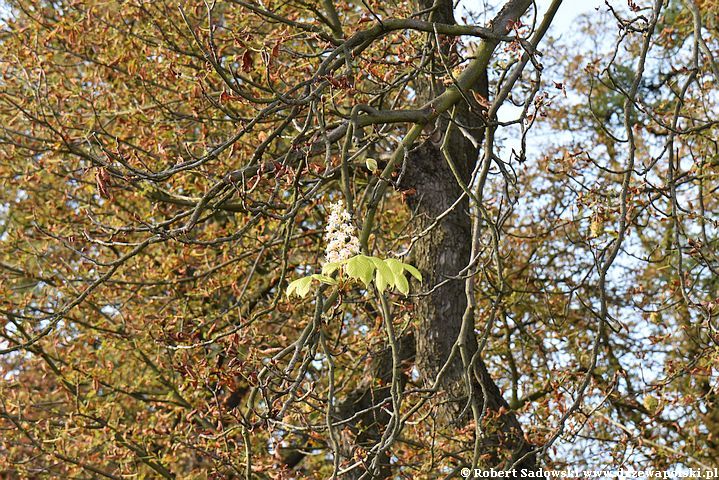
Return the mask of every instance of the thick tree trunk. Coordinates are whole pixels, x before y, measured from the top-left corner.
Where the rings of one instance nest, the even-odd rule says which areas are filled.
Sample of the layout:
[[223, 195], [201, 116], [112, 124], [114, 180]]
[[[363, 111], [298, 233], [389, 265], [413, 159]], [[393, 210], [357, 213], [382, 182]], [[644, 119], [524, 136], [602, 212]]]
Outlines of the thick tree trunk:
[[[442, 395], [438, 399], [438, 423], [448, 428], [456, 428], [471, 418], [472, 410], [467, 407], [470, 400], [467, 378], [472, 382], [471, 389], [476, 404], [488, 408], [486, 418], [491, 418], [492, 425], [484, 425], [486, 433], [481, 454], [487, 464], [497, 465], [505, 458], [519, 459], [527, 455], [518, 468], [536, 469], [536, 459], [530, 454], [531, 446], [526, 442], [520, 425], [480, 357], [469, 377], [460, 356], [456, 354], [438, 383]], [[417, 301], [416, 364], [426, 385], [432, 385], [446, 362], [461, 333], [463, 318], [467, 305], [464, 279], [453, 279]], [[424, 231], [460, 198], [462, 190], [439, 148], [447, 131], [448, 118], [440, 118], [434, 127], [440, 136], [436, 142], [428, 140], [407, 154], [407, 164], [401, 187], [416, 190], [415, 194], [408, 197], [408, 205], [417, 214], [416, 231]], [[425, 275], [424, 285], [431, 287], [458, 275], [471, 261], [471, 222], [468, 199], [465, 198], [426, 235], [415, 244], [413, 255], [416, 265]], [[477, 145], [482, 143], [485, 119], [478, 114], [480, 105], [475, 104], [473, 110], [463, 101], [455, 111], [455, 120], [463, 126], [465, 133], [456, 128], [449, 130], [448, 151], [464, 183], [468, 184], [479, 154]], [[493, 28], [503, 34], [507, 23], [518, 19], [529, 6], [529, 2], [521, 0], [508, 1], [492, 22]], [[451, 0], [417, 0], [420, 8], [436, 7], [428, 17], [435, 22], [454, 23]], [[474, 332], [471, 328], [463, 340], [471, 357], [478, 349]], [[486, 70], [473, 90], [486, 99], [489, 95]], [[436, 83], [428, 91], [437, 92], [442, 86]], [[451, 47], [446, 46], [443, 54], [452, 57]], [[467, 135], [474, 136], [474, 143]]]
[[[437, 288], [429, 295], [417, 298], [415, 310], [418, 321], [416, 340], [416, 365], [427, 386], [431, 385], [446, 361], [460, 334], [463, 315], [467, 305], [463, 280], [452, 280]], [[471, 228], [470, 219], [467, 212], [469, 205], [466, 198], [450, 212], [431, 232], [416, 243], [413, 252], [413, 261], [424, 276], [423, 284], [431, 288], [458, 274], [469, 263], [471, 244]], [[416, 231], [424, 231], [459, 198], [462, 192], [438, 149], [429, 142], [409, 152], [407, 169], [401, 187], [415, 189], [417, 193], [408, 197], [409, 207], [418, 214], [415, 223]], [[458, 419], [467, 404], [464, 368], [460, 356], [456, 354], [439, 384], [443, 394], [436, 400], [441, 402], [438, 419], [440, 424], [447, 425]], [[473, 335], [465, 340], [471, 352], [476, 344]]]
[[[454, 279], [445, 283], [428, 295], [419, 297], [416, 303], [418, 324], [416, 332], [416, 363], [426, 386], [431, 386], [446, 362], [461, 333], [463, 317], [467, 304], [463, 279]], [[431, 232], [415, 244], [414, 261], [425, 277], [424, 284], [431, 287], [458, 275], [470, 262], [471, 222], [468, 213], [468, 201], [464, 200], [437, 224]], [[462, 191], [438, 148], [428, 141], [410, 152], [403, 186], [415, 189], [417, 193], [408, 199], [409, 206], [417, 213], [417, 227], [420, 232], [430, 226], [436, 218], [450, 208], [460, 196]], [[471, 375], [472, 393], [478, 405], [487, 407], [486, 437], [483, 442], [481, 455], [487, 465], [498, 465], [507, 458], [517, 460], [532, 450], [530, 445], [526, 442], [520, 425], [480, 357]], [[459, 428], [471, 418], [471, 409], [466, 408], [470, 400], [466, 371], [460, 355], [456, 354], [440, 379], [436, 418], [439, 425], [448, 428]], [[464, 340], [470, 357], [476, 353], [478, 347], [474, 331], [470, 330]], [[529, 455], [516, 467], [535, 470], [537, 464], [533, 455]]]

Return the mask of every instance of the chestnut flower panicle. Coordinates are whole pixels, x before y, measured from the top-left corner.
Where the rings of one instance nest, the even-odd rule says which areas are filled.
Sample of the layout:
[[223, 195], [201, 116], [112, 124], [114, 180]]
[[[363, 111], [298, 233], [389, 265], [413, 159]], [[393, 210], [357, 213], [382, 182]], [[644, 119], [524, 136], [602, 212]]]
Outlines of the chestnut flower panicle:
[[[350, 282], [361, 282], [367, 292], [371, 283], [381, 293], [388, 289], [396, 289], [405, 296], [409, 294], [410, 287], [406, 274], [408, 273], [421, 282], [422, 276], [418, 269], [395, 258], [384, 259], [360, 254], [360, 242], [357, 235], [357, 230], [352, 221], [351, 216], [341, 201], [330, 204], [324, 238], [326, 242], [325, 257], [321, 274], [317, 273], [293, 280], [287, 287], [287, 297], [294, 295], [304, 298], [310, 291], [315, 280], [327, 285], [339, 285], [343, 287]], [[337, 279], [330, 276], [337, 271]]]
[[325, 240], [327, 243], [325, 251], [325, 259], [327, 263], [337, 263], [348, 259], [360, 253], [360, 245], [359, 240], [356, 234], [356, 228], [351, 222], [351, 217], [341, 201], [329, 205], [330, 212], [325, 230]]

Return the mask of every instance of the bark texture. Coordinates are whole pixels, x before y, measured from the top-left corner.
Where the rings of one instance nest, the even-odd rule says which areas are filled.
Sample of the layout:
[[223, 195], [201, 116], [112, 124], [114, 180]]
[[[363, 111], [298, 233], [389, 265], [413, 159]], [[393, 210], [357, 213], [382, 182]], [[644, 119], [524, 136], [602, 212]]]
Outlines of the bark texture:
[[[465, 423], [472, 415], [468, 407], [470, 390], [476, 403], [487, 410], [486, 433], [482, 443], [482, 458], [487, 464], [496, 465], [509, 455], [515, 461], [526, 456], [519, 464], [519, 468], [536, 469], [536, 460], [518, 422], [480, 357], [476, 363], [471, 376], [471, 390], [468, 385], [466, 370], [458, 353], [440, 380], [441, 402], [437, 407], [439, 424], [449, 427]], [[431, 385], [445, 364], [461, 333], [463, 315], [467, 306], [464, 279], [454, 279], [437, 288], [430, 294], [419, 298], [416, 304], [418, 323], [416, 338], [416, 362], [425, 384]], [[408, 153], [406, 169], [401, 187], [417, 191], [407, 199], [409, 206], [417, 215], [417, 231], [423, 231], [460, 198], [462, 190], [440, 149], [449, 119], [441, 117], [433, 127], [440, 133], [437, 141], [428, 140]], [[428, 234], [415, 244], [414, 261], [425, 276], [425, 285], [433, 286], [458, 275], [471, 261], [471, 222], [468, 199], [465, 198]], [[485, 122], [480, 105], [463, 102], [456, 107], [454, 120], [464, 128], [465, 134], [457, 128], [449, 130], [448, 151], [464, 183], [468, 184], [480, 152], [474, 144], [481, 144]], [[519, 18], [529, 6], [529, 1], [508, 1], [492, 22], [496, 31], [504, 33], [509, 23]], [[437, 7], [429, 15], [432, 20], [444, 23], [454, 23], [451, 0], [418, 0], [420, 8]], [[485, 69], [473, 91], [485, 98], [489, 97], [487, 74]], [[467, 346], [470, 357], [477, 351], [477, 339], [471, 329], [467, 338], [461, 339]], [[445, 56], [453, 55], [451, 45], [442, 49]], [[428, 90], [436, 92], [441, 86], [435, 84]], [[465, 92], [467, 98], [472, 99], [472, 92]]]
[[[463, 279], [453, 279], [417, 301], [416, 363], [426, 386], [431, 385], [449, 358], [452, 348], [461, 334], [462, 320], [467, 304]], [[417, 212], [417, 226], [420, 231], [428, 227], [460, 197], [462, 191], [437, 146], [428, 141], [409, 153], [407, 171], [402, 185], [415, 189], [417, 193], [408, 199], [409, 206]], [[525, 439], [520, 425], [480, 357], [471, 375], [471, 391], [478, 405], [487, 409], [485, 426], [486, 435], [482, 443], [482, 456], [487, 465], [497, 465], [508, 456], [515, 461], [525, 456], [533, 448]], [[470, 262], [471, 221], [467, 211], [468, 202], [464, 199], [429, 234], [415, 244], [414, 256], [416, 265], [425, 275], [425, 285], [436, 285], [458, 274]], [[457, 353], [439, 382], [440, 393], [436, 419], [439, 425], [458, 428], [471, 418], [471, 410], [467, 408], [470, 399], [465, 367]], [[471, 357], [477, 350], [477, 340], [472, 330], [464, 340]], [[516, 467], [536, 470], [536, 459], [530, 454]]]

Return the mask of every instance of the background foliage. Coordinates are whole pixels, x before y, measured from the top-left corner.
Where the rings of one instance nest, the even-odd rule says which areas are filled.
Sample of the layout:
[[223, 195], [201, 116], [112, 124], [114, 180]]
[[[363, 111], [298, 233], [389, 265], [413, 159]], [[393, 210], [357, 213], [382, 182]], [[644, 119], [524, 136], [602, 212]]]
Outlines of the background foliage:
[[[719, 405], [717, 401], [717, 231], [719, 3], [715, 0], [611, 1], [558, 35], [544, 35], [560, 2], [487, 2], [474, 18], [461, 19], [450, 1], [219, 1], [213, 2], [11, 1], [0, 31], [0, 369], [0, 471], [5, 478], [446, 478], [465, 466], [635, 466], [709, 468], [719, 466]], [[409, 296], [352, 282], [313, 288], [304, 299], [285, 295], [289, 281], [321, 272], [328, 205], [343, 198], [358, 225], [364, 254], [418, 266], [425, 281], [409, 279]], [[426, 316], [445, 284], [467, 298], [453, 324], [451, 304], [431, 332]], [[468, 247], [458, 269], [443, 271], [453, 252], [426, 256], [428, 242], [448, 240]], [[450, 383], [432, 381], [449, 357], [465, 372]], [[447, 232], [456, 215], [472, 227], [464, 238]], [[436, 194], [453, 206], [441, 214], [426, 210]], [[444, 348], [430, 370], [427, 343]], [[437, 176], [455, 186], [433, 191]], [[461, 336], [444, 329], [442, 322], [463, 327]], [[417, 154], [433, 161], [415, 168]]]

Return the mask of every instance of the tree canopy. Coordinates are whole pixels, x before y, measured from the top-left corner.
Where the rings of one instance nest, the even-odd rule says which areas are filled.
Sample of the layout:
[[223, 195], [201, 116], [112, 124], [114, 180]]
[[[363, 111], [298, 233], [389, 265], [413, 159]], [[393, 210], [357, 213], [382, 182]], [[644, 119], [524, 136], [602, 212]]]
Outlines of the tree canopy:
[[0, 5], [0, 474], [4, 478], [456, 478], [464, 468], [719, 468], [719, 256], [719, 93], [719, 0], [609, 0], [568, 23], [558, 20], [567, 5], [560, 0], [496, 0], [458, 5], [452, 0], [219, 0], [191, 1], [9, 0]]

